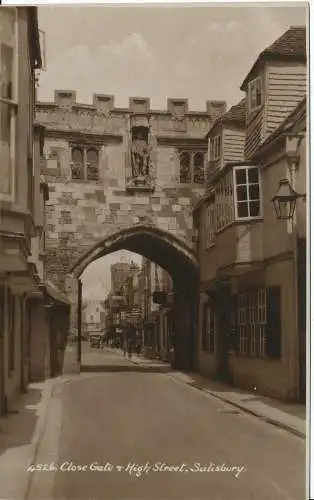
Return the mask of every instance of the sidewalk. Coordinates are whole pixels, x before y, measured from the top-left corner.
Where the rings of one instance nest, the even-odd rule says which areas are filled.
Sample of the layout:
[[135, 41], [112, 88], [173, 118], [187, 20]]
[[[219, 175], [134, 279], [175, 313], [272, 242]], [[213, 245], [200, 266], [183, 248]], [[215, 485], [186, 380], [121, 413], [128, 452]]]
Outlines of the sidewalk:
[[43, 382], [29, 384], [28, 391], [26, 394], [18, 395], [15, 401], [11, 403], [10, 411], [7, 416], [0, 419], [0, 500], [25, 500], [31, 474], [27, 468], [35, 462], [38, 449], [44, 430], [50, 402], [54, 388], [58, 385], [73, 379], [74, 376], [64, 375], [59, 377], [48, 379]]
[[[266, 397], [245, 391], [241, 389], [208, 379], [196, 373], [187, 373], [171, 370], [166, 374], [179, 381], [204, 391], [219, 399], [232, 405], [247, 413], [249, 413], [267, 422], [302, 438], [306, 438], [306, 409], [305, 405], [295, 404], [288, 404]], [[131, 362], [145, 366], [154, 366], [162, 364], [170, 368], [170, 364], [155, 360], [147, 360], [140, 356], [133, 356]]]

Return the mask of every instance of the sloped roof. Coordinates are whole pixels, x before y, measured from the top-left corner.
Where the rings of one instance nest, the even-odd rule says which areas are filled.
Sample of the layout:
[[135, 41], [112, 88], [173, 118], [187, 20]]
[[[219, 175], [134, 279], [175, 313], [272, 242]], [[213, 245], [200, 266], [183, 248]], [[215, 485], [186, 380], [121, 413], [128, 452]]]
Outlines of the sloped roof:
[[245, 113], [246, 109], [245, 104], [246, 104], [246, 100], [244, 97], [240, 102], [233, 106], [223, 115], [221, 117], [222, 122], [237, 122], [245, 124]]
[[212, 129], [219, 123], [235, 123], [245, 126], [246, 103], [246, 99], [244, 97], [240, 102], [235, 105], [231, 106], [227, 112], [217, 118], [210, 129], [206, 135], [206, 139], [207, 139]]
[[256, 69], [257, 65], [269, 58], [283, 59], [289, 58], [306, 62], [306, 26], [292, 26], [274, 42], [260, 53], [258, 57], [242, 84], [240, 88], [244, 90], [247, 82], [249, 79], [252, 72]]
[[263, 153], [264, 149], [272, 143], [283, 134], [290, 132], [293, 127], [304, 119], [306, 118], [306, 111], [307, 101], [305, 96], [293, 110], [289, 115], [277, 129], [264, 141], [254, 156], [258, 156]]
[[304, 26], [295, 27], [291, 27], [280, 37], [272, 44], [263, 51], [262, 54], [272, 54], [280, 56], [286, 56], [284, 55], [306, 57], [306, 27]]

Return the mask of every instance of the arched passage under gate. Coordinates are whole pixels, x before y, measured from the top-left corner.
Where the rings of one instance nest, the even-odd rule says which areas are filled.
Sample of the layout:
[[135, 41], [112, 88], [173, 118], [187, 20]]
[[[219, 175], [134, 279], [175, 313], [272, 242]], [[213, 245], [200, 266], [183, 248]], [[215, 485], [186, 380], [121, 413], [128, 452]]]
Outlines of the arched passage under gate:
[[111, 253], [124, 249], [141, 255], [165, 269], [172, 276], [174, 292], [174, 303], [173, 307], [174, 315], [175, 343], [174, 356], [172, 366], [176, 369], [190, 370], [194, 367], [197, 320], [197, 299], [198, 265], [196, 256], [186, 243], [172, 234], [153, 226], [139, 225], [117, 232], [100, 241], [88, 250], [77, 260], [71, 266], [69, 271], [74, 278], [79, 279], [87, 266], [96, 260]]

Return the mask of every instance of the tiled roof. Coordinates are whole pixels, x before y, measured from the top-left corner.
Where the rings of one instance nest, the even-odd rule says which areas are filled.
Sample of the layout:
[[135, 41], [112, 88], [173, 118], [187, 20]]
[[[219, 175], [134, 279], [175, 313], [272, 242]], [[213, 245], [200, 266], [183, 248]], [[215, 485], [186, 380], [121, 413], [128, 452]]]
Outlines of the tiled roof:
[[287, 31], [274, 42], [260, 53], [257, 59], [240, 87], [243, 91], [251, 74], [259, 63], [269, 58], [294, 58], [306, 62], [306, 37], [307, 35], [305, 26], [291, 26]]
[[206, 139], [207, 139], [212, 129], [219, 123], [230, 123], [232, 122], [240, 124], [244, 126], [245, 126], [245, 118], [246, 108], [245, 106], [246, 100], [244, 97], [240, 102], [233, 106], [224, 114], [218, 117], [215, 121], [206, 135]]
[[301, 26], [299, 27], [291, 27], [279, 38], [262, 52], [261, 55], [266, 55], [268, 54], [282, 56], [293, 56], [306, 57], [306, 26]]
[[306, 117], [306, 103], [307, 105], [306, 97], [304, 97], [293, 110], [280, 126], [263, 142], [256, 154], [257, 155], [261, 154], [264, 151], [265, 147], [269, 146], [272, 142], [282, 134], [287, 133], [299, 122]]
[[245, 108], [246, 99], [244, 98], [237, 104], [233, 106], [223, 115], [221, 117], [222, 122], [239, 122], [245, 124], [245, 120], [246, 106]]

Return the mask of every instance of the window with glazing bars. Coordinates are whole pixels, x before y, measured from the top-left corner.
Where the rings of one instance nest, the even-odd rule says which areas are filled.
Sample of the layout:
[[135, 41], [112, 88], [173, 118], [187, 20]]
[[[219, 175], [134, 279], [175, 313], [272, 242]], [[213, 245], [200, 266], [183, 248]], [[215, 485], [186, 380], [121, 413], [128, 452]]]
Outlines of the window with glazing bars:
[[72, 149], [72, 161], [71, 163], [72, 179], [89, 180], [98, 180], [99, 176], [99, 156], [98, 149], [93, 147], [89, 147], [73, 146]]
[[182, 152], [180, 155], [180, 183], [188, 184], [191, 183], [199, 184], [203, 184], [205, 179], [204, 168], [204, 153], [200, 152]]

